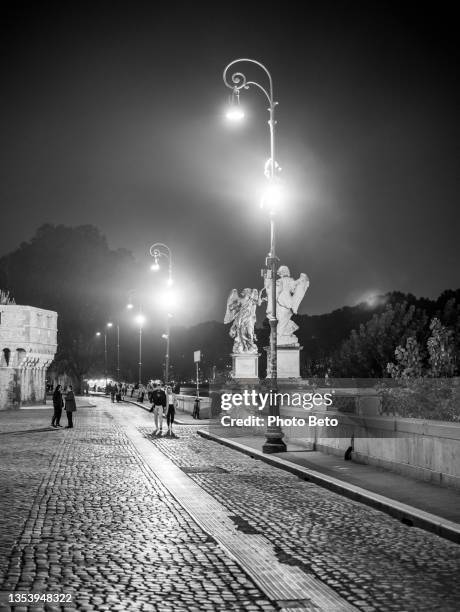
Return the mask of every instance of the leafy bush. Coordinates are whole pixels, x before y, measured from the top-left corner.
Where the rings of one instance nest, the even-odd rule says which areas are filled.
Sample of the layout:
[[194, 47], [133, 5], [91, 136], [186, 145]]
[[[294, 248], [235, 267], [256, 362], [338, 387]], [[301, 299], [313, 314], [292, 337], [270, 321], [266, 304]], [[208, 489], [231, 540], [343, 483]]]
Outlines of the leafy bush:
[[378, 389], [382, 397], [382, 414], [407, 418], [414, 418], [455, 422], [460, 422], [460, 386], [457, 379], [421, 378], [406, 379], [399, 384], [392, 386], [382, 383]]

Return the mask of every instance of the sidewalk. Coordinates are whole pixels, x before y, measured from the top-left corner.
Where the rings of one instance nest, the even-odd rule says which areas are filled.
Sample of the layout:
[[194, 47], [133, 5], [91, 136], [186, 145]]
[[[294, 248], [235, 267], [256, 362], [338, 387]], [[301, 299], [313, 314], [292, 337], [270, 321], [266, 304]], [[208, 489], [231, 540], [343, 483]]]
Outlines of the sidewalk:
[[360, 502], [383, 511], [399, 519], [406, 524], [420, 527], [456, 542], [460, 544], [460, 491], [421, 481], [373, 466], [344, 460], [339, 457], [316, 451], [310, 451], [298, 445], [288, 444], [287, 453], [267, 454], [262, 453], [263, 437], [252, 437], [224, 438], [204, 430], [198, 430], [198, 434], [205, 438], [213, 440], [284, 470], [294, 473], [304, 480], [308, 480]]

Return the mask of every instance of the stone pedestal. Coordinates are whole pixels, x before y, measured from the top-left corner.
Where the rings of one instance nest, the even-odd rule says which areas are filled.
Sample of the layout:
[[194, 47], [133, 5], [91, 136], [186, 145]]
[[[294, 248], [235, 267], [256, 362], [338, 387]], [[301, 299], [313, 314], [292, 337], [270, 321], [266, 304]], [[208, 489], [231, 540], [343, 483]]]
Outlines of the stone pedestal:
[[233, 377], [236, 379], [258, 379], [258, 363], [259, 353], [251, 354], [232, 354], [233, 370]]
[[[300, 350], [304, 347], [296, 346], [277, 346], [277, 379], [300, 378]], [[267, 349], [267, 377], [270, 377], [271, 373], [269, 368], [270, 362], [270, 352], [268, 347]]]

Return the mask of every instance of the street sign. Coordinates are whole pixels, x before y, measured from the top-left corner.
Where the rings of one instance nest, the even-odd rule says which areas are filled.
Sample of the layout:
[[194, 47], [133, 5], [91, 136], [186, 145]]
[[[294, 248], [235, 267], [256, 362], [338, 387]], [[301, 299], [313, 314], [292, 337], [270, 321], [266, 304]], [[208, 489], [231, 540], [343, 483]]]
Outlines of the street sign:
[[194, 362], [196, 363], [200, 362], [201, 358], [201, 352], [199, 349], [198, 351], [194, 351]]

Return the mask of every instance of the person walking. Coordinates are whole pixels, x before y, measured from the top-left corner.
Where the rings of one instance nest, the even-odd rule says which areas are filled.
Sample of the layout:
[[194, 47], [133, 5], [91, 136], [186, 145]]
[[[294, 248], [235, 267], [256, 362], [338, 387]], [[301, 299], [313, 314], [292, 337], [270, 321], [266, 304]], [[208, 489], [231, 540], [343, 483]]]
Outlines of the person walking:
[[164, 391], [161, 387], [157, 387], [153, 394], [153, 409], [154, 415], [155, 429], [153, 433], [154, 437], [155, 435], [162, 436], [162, 430], [163, 410], [166, 406], [166, 395]]
[[153, 381], [151, 380], [150, 380], [147, 385], [147, 392], [148, 400], [151, 404], [152, 402], [152, 400], [154, 389]]
[[177, 437], [173, 432], [172, 428], [173, 426], [175, 414], [175, 395], [172, 390], [171, 386], [168, 386], [166, 391], [167, 405], [167, 411], [166, 418], [168, 430], [165, 436]]
[[138, 392], [138, 400], [140, 403], [144, 403], [145, 389], [144, 385], [140, 383], [139, 385]]
[[55, 389], [53, 395], [53, 405], [54, 411], [52, 420], [51, 425], [56, 428], [58, 427], [62, 427], [60, 424], [60, 420], [62, 413], [62, 409], [64, 405], [62, 394], [62, 388], [60, 384], [58, 384]]
[[76, 412], [76, 404], [75, 397], [72, 386], [69, 384], [65, 397], [65, 409], [67, 416], [68, 424], [65, 428], [73, 428], [73, 413]]
[[116, 388], [115, 383], [111, 383], [109, 389], [111, 400], [112, 404], [113, 403], [115, 402]]

